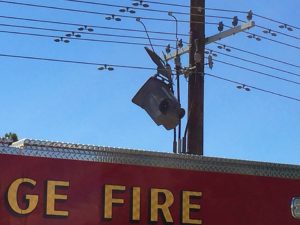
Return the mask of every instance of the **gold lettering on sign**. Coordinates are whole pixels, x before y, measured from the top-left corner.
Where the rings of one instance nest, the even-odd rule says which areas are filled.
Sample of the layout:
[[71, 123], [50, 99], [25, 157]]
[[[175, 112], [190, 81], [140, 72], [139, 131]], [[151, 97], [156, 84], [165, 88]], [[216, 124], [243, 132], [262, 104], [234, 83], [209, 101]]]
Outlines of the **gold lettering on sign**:
[[112, 208], [113, 204], [124, 204], [124, 199], [117, 198], [113, 198], [113, 191], [125, 191], [126, 187], [125, 186], [115, 185], [105, 185], [104, 198], [104, 218], [107, 219], [112, 219]]
[[182, 194], [182, 223], [187, 224], [202, 224], [202, 221], [198, 219], [191, 219], [190, 216], [190, 210], [193, 209], [199, 210], [200, 209], [200, 205], [198, 204], [192, 204], [190, 201], [192, 197], [196, 197], [198, 198], [202, 196], [202, 194], [201, 192], [183, 191]]
[[67, 195], [56, 194], [56, 188], [59, 187], [69, 187], [69, 182], [67, 181], [53, 181], [49, 180], [48, 182], [47, 180], [47, 192], [46, 211], [46, 215], [53, 216], [61, 216], [65, 217], [69, 215], [69, 212], [67, 211], [63, 211], [55, 210], [55, 204], [56, 200], [67, 200]]
[[[180, 220], [174, 222], [188, 225], [201, 225], [203, 221], [198, 217], [202, 215], [197, 214], [201, 207], [199, 201], [202, 196], [202, 192], [192, 191], [179, 191], [173, 192], [167, 189], [159, 188], [147, 188], [144, 191], [141, 187], [135, 186], [128, 187], [124, 185], [113, 185], [105, 184], [103, 192], [104, 202], [103, 215], [104, 219], [112, 219], [114, 206], [119, 205], [128, 206], [126, 208], [130, 214], [125, 218], [133, 222], [139, 222], [146, 212], [140, 210], [148, 206], [149, 213], [148, 222], [152, 222], [156, 223], [160, 220], [164, 223], [174, 223], [173, 216]], [[70, 186], [70, 181], [65, 181], [45, 180], [47, 185], [40, 187], [35, 180], [28, 178], [20, 178], [13, 181], [9, 187], [6, 195], [8, 206], [14, 213], [21, 215], [27, 215], [33, 212], [37, 207], [40, 200], [39, 198], [42, 192], [46, 190], [46, 197], [41, 200], [46, 202], [41, 202], [40, 206], [44, 205], [44, 213], [48, 216], [54, 216], [69, 217], [69, 211], [60, 209], [59, 202], [68, 200], [68, 195], [60, 193], [66, 190], [58, 190]], [[296, 218], [300, 218], [299, 208], [300, 202], [300, 198], [294, 198], [292, 202], [292, 215]], [[28, 194], [28, 187], [32, 191], [34, 189], [40, 192], [33, 194]], [[149, 190], [151, 195], [146, 199], [142, 199]], [[172, 213], [178, 213], [180, 216], [176, 214], [171, 215], [171, 207], [174, 205]], [[140, 204], [150, 202], [150, 205], [143, 206]], [[174, 209], [179, 209], [179, 211], [175, 212]], [[177, 201], [175, 203], [174, 193]]]
[[12, 182], [12, 183], [9, 187], [7, 195], [8, 201], [10, 207], [14, 212], [18, 214], [25, 215], [30, 213], [37, 207], [38, 201], [38, 196], [36, 195], [25, 194], [25, 198], [28, 202], [28, 205], [26, 209], [22, 209], [19, 207], [18, 200], [18, 192], [20, 185], [25, 184], [29, 185], [33, 187], [36, 185], [36, 181], [33, 180], [28, 178], [20, 178]]
[[140, 220], [140, 196], [141, 188], [139, 187], [133, 187], [132, 190], [132, 219], [133, 221], [137, 221]]
[[[158, 220], [158, 210], [161, 210], [165, 220], [165, 222], [169, 223], [173, 223], [173, 219], [170, 212], [169, 208], [170, 208], [174, 201], [174, 198], [173, 193], [166, 189], [158, 189], [154, 188], [152, 189], [151, 190], [151, 222], [157, 222]], [[165, 198], [165, 199], [164, 203], [159, 204], [159, 197], [162, 193], [163, 194]]]

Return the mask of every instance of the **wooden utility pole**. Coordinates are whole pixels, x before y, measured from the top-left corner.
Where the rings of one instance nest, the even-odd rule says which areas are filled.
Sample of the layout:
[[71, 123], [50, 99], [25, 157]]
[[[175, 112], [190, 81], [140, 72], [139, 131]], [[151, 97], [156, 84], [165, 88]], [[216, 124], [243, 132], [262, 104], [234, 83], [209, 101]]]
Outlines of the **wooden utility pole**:
[[[205, 54], [205, 45], [207, 45], [252, 28], [256, 25], [249, 17], [247, 22], [242, 23], [239, 25], [236, 24], [231, 28], [206, 38], [205, 35], [205, 0], [190, 0], [190, 45], [175, 52], [170, 53], [165, 56], [165, 60], [168, 61], [184, 54], [189, 53], [189, 70], [192, 72], [189, 74], [188, 93], [188, 115], [187, 128], [184, 133], [182, 153], [185, 153], [199, 155], [203, 155], [204, 132], [204, 76]], [[187, 150], [186, 147], [186, 136], [187, 138]], [[252, 11], [248, 12], [252, 14]]]
[[[203, 132], [204, 110], [204, 62], [205, 40], [205, 0], [190, 0], [190, 7], [191, 5], [190, 14], [190, 41], [191, 47], [189, 53], [189, 61], [190, 67], [196, 66], [196, 68], [193, 72], [189, 77], [188, 90], [188, 111], [187, 146], [187, 153], [192, 154], [203, 155]], [[196, 53], [197, 57], [194, 57]]]

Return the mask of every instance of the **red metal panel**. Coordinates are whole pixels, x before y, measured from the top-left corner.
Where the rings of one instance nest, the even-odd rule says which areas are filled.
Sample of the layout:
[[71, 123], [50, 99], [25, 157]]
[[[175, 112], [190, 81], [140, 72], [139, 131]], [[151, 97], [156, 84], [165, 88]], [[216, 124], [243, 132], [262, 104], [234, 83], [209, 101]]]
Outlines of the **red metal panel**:
[[[213, 225], [293, 225], [300, 224], [300, 220], [294, 219], [291, 214], [290, 206], [292, 197], [300, 196], [300, 180], [293, 180], [277, 178], [195, 171], [127, 165], [56, 159], [52, 159], [5, 155], [1, 155], [0, 160], [0, 225], [60, 225], [92, 225], [96, 224], [111, 225], [130, 224], [131, 200], [131, 186], [141, 187], [141, 220], [136, 224], [151, 224], [149, 220], [150, 192], [151, 188], [169, 189], [174, 194], [174, 202], [170, 209], [175, 224], [180, 224], [181, 204], [181, 191], [193, 191], [202, 192], [202, 198], [192, 201], [201, 205], [200, 211], [191, 212], [191, 218], [202, 219], [202, 224]], [[21, 207], [27, 207], [22, 201], [23, 194], [35, 194], [40, 196], [37, 208], [30, 214], [21, 216], [12, 212], [7, 202], [7, 191], [11, 183], [16, 179], [25, 177], [38, 181], [34, 189], [23, 186], [19, 189], [19, 203]], [[45, 216], [45, 196], [47, 180], [70, 181], [70, 188], [57, 190], [57, 193], [69, 195], [67, 201], [57, 201], [56, 206], [58, 210], [69, 210], [69, 216], [65, 218], [49, 217]], [[115, 198], [123, 198], [125, 201], [124, 205], [114, 206], [112, 220], [103, 220], [104, 194], [104, 184], [122, 185], [126, 186], [126, 191], [113, 193]], [[164, 224], [160, 218], [158, 224]]]

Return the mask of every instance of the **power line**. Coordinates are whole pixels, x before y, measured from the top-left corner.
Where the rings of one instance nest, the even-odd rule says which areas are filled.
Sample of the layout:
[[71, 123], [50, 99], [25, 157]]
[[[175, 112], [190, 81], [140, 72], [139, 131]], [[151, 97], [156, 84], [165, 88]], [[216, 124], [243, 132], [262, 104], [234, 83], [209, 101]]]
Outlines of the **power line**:
[[251, 72], [265, 76], [273, 78], [284, 81], [295, 84], [300, 85], [300, 82], [295, 81], [287, 79], [273, 75], [266, 73], [255, 70], [245, 67], [237, 65], [223, 61], [215, 59], [213, 61], [228, 65], [234, 67], [245, 70]]
[[257, 24], [255, 24], [255, 26], [264, 30], [270, 31], [274, 31], [275, 33], [280, 34], [284, 36], [285, 36], [295, 39], [299, 40], [300, 38], [296, 36], [284, 33], [277, 30], [272, 30], [274, 29], [267, 28], [263, 26], [261, 26]]
[[[181, 4], [168, 3], [162, 2], [157, 2], [153, 1], [143, 0], [143, 2], [154, 4], [169, 6], [173, 6], [178, 7], [186, 8], [190, 9], [191, 7], [187, 5]], [[248, 13], [245, 11], [235, 10], [225, 9], [213, 8], [209, 8], [205, 7], [205, 10], [218, 11], [226, 12], [243, 13]], [[133, 1], [135, 0], [131, 0]]]
[[255, 15], [257, 17], [273, 22], [283, 25], [286, 25], [290, 27], [294, 28], [298, 30], [300, 30], [300, 27], [298, 27], [294, 25], [288, 24], [284, 22], [280, 21], [267, 17], [254, 13], [253, 15]]
[[[115, 14], [107, 13], [92, 11], [82, 10], [78, 9], [74, 9], [58, 7], [42, 5], [25, 3], [15, 2], [10, 1], [0, 0], [0, 3], [4, 3], [11, 4], [26, 6], [31, 7], [44, 8], [48, 9], [66, 11], [70, 12], [83, 13], [92, 14], [96, 15], [113, 16], [127, 18], [136, 19], [137, 17], [125, 15]], [[169, 22], [174, 22], [174, 20], [170, 19], [159, 18], [149, 17], [138, 17], [144, 20], [160, 21]], [[190, 23], [190, 21], [186, 20], [178, 20], [178, 22], [186, 23]], [[206, 24], [211, 25], [215, 25], [218, 23], [206, 22], [205, 23]]]
[[262, 39], [268, 40], [272, 42], [287, 46], [293, 48], [300, 50], [300, 47], [293, 45], [283, 42], [276, 40], [266, 37], [252, 33], [246, 31], [242, 31], [245, 33], [251, 35], [255, 35], [253, 36], [258, 37]]
[[[257, 38], [268, 40], [272, 42], [287, 46], [293, 48], [300, 50], [300, 47], [290, 44], [280, 41], [276, 40], [266, 37], [253, 33], [246, 31], [241, 31], [244, 33], [248, 34], [248, 37], [259, 37]], [[231, 26], [225, 25], [224, 26], [224, 27], [231, 28]]]
[[[143, 2], [148, 3], [162, 5], [169, 6], [173, 6], [186, 8], [190, 8], [190, 6], [179, 4], [171, 3], [157, 2], [153, 1], [143, 0]], [[133, 1], [135, 0], [131, 0]]]
[[246, 62], [247, 62], [257, 65], [265, 67], [271, 69], [281, 72], [282, 72], [292, 75], [300, 77], [300, 74], [295, 73], [285, 70], [271, 66], [264, 64], [253, 61], [243, 58], [224, 53], [214, 50], [208, 49], [208, 50], [219, 54], [222, 55], [233, 58]]
[[0, 53], [0, 57], [16, 58], [23, 59], [33, 60], [44, 61], [56, 62], [65, 63], [80, 64], [84, 65], [103, 66], [109, 66], [119, 68], [137, 69], [146, 70], [157, 70], [157, 69], [149, 67], [131, 66], [127, 65], [111, 64], [107, 64], [94, 62], [78, 61], [61, 59], [47, 58], [40, 57], [26, 56], [19, 55], [5, 54]]
[[261, 58], [270, 60], [276, 62], [290, 66], [298, 68], [300, 68], [300, 65], [297, 65], [292, 63], [286, 62], [282, 60], [277, 59], [262, 55], [257, 53], [242, 49], [234, 47], [230, 45], [226, 45], [218, 42], [213, 42], [216, 44], [220, 45], [225, 46], [234, 50], [235, 50], [245, 53], [256, 56]]
[[[156, 70], [158, 69], [148, 67], [132, 66], [127, 65], [111, 64], [106, 64], [95, 62], [78, 61], [61, 59], [45, 58], [41, 57], [25, 56], [18, 55], [4, 54], [0, 53], [0, 57], [16, 58], [20, 59], [35, 60], [42, 61], [57, 62], [64, 63], [79, 64], [83, 65], [104, 66], [109, 66], [119, 68], [135, 69], [148, 70]], [[260, 88], [250, 85], [236, 81], [225, 78], [208, 73], [205, 73], [205, 75], [219, 79], [225, 81], [239, 85], [244, 85], [255, 90], [256, 90], [267, 93], [277, 96], [300, 102], [300, 99], [293, 97], [285, 95], [272, 91]]]
[[[166, 13], [167, 14], [170, 12], [180, 15], [184, 15], [191, 16], [189, 15], [203, 16], [200, 14], [191, 14], [186, 12], [172, 11], [162, 10], [158, 9], [142, 8], [129, 6], [121, 5], [111, 4], [96, 2], [87, 1], [79, 0], [65, 0], [67, 1], [79, 3], [96, 5], [103, 6], [119, 8], [127, 8], [137, 10], [147, 11], [152, 12]], [[205, 17], [212, 18], [227, 19], [231, 19], [233, 18], [223, 16], [209, 15], [205, 15]]]
[[[73, 32], [77, 34], [83, 34], [101, 36], [116, 37], [127, 38], [140, 39], [144, 39], [148, 40], [148, 38], [146, 37], [137, 36], [127, 35], [112, 34], [102, 33], [91, 32], [75, 31], [73, 30], [57, 29], [41, 27], [25, 26], [19, 25], [5, 24], [1, 24], [0, 22], [0, 26], [8, 27], [21, 28], [33, 30], [51, 31], [58, 32], [72, 33]], [[165, 41], [171, 42], [175, 41], [173, 39], [155, 38], [151, 38], [152, 40]]]
[[[20, 59], [35, 60], [42, 61], [57, 62], [64, 63], [79, 64], [83, 65], [102, 66], [109, 66], [119, 68], [135, 69], [148, 70], [157, 70], [157, 69], [149, 67], [131, 66], [127, 65], [113, 64], [107, 64], [95, 62], [78, 61], [61, 59], [47, 58], [42, 57], [24, 56], [20, 55], [4, 54], [0, 53], [0, 57], [16, 58]], [[225, 81], [239, 85], [246, 85], [246, 86], [256, 90], [275, 95], [281, 97], [300, 102], [300, 99], [275, 92], [256, 87], [255, 86], [247, 85], [243, 83], [235, 81], [225, 78], [214, 75], [209, 73], [205, 73], [205, 75], [219, 79]]]
[[[0, 0], [0, 2], [4, 3], [21, 5], [25, 6], [36, 7], [52, 9], [57, 10], [62, 10], [66, 11], [79, 12], [93, 14], [104, 15], [108, 16], [113, 15], [119, 17], [132, 18], [136, 19], [138, 17], [124, 15], [114, 14], [105, 13], [90, 11], [75, 9], [56, 7], [41, 5], [25, 3], [16, 2]], [[150, 20], [157, 20], [162, 21], [175, 22], [174, 21], [170, 19], [166, 19], [149, 17], [141, 17], [141, 19]], [[300, 49], [300, 48], [295, 46], [278, 41], [268, 38], [262, 36], [256, 35], [262, 38], [281, 44], [283, 44], [290, 47], [294, 47], [298, 49]], [[73, 0], [68, 0], [66, 1], [71, 1], [82, 2], [92, 4], [97, 4], [111, 6], [120, 7], [117, 5], [107, 4], [101, 3], [97, 3], [85, 1]], [[299, 40], [299, 38], [295, 36], [286, 34], [282, 32], [276, 31], [274, 32], [276, 32], [283, 35], [294, 38]], [[228, 19], [232, 19], [228, 17], [212, 16], [208, 16], [207, 17], [219, 18]], [[206, 24], [213, 25], [217, 25], [218, 23], [209, 22], [205, 22]], [[190, 21], [181, 20], [178, 20], [178, 22], [182, 22], [187, 23]], [[263, 29], [270, 29], [265, 27], [257, 25], [257, 27], [259, 27]], [[158, 11], [166, 12], [168, 11], [159, 10]], [[247, 34], [251, 34], [253, 33], [249, 33]], [[145, 9], [148, 10], [150, 9]], [[189, 35], [184, 35], [187, 36]]]
[[[272, 31], [277, 34], [281, 34], [281, 35], [289, 37], [295, 39], [299, 40], [300, 38], [296, 36], [292, 35], [276, 30], [262, 26], [257, 23], [255, 23], [255, 27], [257, 27], [263, 30], [269, 31], [270, 32]], [[232, 20], [234, 18], [228, 17], [225, 17], [223, 18], [222, 19]], [[242, 20], [239, 19], [240, 22], [246, 23], [248, 21]], [[226, 26], [226, 27], [231, 28], [230, 26]]]
[[239, 85], [245, 85], [245, 86], [250, 88], [256, 90], [266, 93], [270, 94], [284, 98], [292, 100], [299, 102], [300, 102], [300, 99], [295, 97], [290, 96], [281, 94], [276, 92], [260, 88], [250, 85], [236, 81], [232, 80], [222, 77], [214, 75], [209, 73], [205, 73], [205, 75], [221, 80], [232, 83]]
[[[86, 26], [94, 28], [105, 29], [122, 31], [137, 32], [145, 33], [145, 31], [140, 29], [119, 28], [114, 27], [102, 26], [97, 26], [97, 25], [73, 23], [56, 21], [49, 20], [33, 19], [32, 18], [16, 17], [0, 15], [0, 18], [7, 19], [17, 20], [33, 22], [45, 23], [52, 24], [63, 25], [74, 26], [79, 27]], [[158, 34], [165, 35], [175, 35], [175, 33], [169, 32], [157, 31], [149, 30], [148, 33]], [[187, 34], [182, 34], [182, 33], [178, 35], [185, 36], [190, 36]]]
[[[9, 34], [22, 35], [33, 36], [37, 37], [54, 38], [62, 38], [68, 40], [88, 41], [93, 42], [111, 43], [122, 44], [134, 45], [145, 46], [151, 46], [147, 43], [142, 43], [132, 42], [122, 41], [104, 40], [96, 39], [82, 38], [64, 37], [52, 35], [48, 35], [31, 33], [25, 32], [7, 31], [0, 30], [0, 33], [5, 33]], [[166, 47], [163, 45], [153, 44], [153, 46], [160, 47]]]

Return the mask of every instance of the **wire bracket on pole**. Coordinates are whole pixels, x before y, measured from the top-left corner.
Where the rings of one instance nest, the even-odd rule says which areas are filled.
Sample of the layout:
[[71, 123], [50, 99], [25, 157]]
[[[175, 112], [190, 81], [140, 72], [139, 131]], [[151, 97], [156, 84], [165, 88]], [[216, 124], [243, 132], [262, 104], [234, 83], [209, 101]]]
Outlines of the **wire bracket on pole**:
[[201, 63], [202, 57], [199, 50], [199, 46], [200, 42], [199, 44], [199, 39], [196, 39], [195, 42], [196, 52], [195, 50], [194, 59], [195, 63], [197, 64]]

